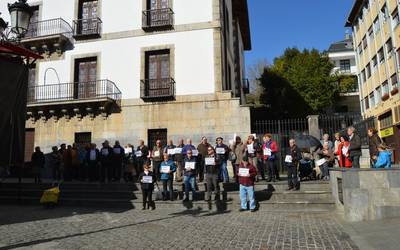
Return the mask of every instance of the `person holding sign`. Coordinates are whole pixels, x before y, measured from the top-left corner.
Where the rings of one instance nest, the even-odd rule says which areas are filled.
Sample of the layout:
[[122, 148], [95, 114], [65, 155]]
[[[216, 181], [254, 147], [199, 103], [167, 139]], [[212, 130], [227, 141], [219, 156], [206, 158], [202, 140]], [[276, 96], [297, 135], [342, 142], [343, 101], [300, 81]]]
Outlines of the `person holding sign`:
[[329, 168], [332, 167], [333, 167], [334, 159], [334, 154], [332, 150], [331, 151], [330, 146], [328, 142], [324, 142], [323, 147], [322, 149], [317, 150], [317, 152], [316, 152], [320, 157], [320, 163], [316, 162], [316, 165], [320, 167], [322, 175], [322, 178], [325, 180], [329, 180]]
[[236, 136], [235, 141], [235, 142], [231, 147], [232, 153], [233, 151], [236, 157], [235, 161], [232, 161], [232, 164], [234, 168], [234, 174], [235, 180], [238, 184], [237, 170], [242, 161], [245, 149], [245, 146], [239, 136]]
[[174, 161], [175, 150], [176, 146], [174, 145], [172, 140], [169, 140], [167, 146], [164, 147], [163, 153], [167, 153], [172, 161], [173, 159]]
[[139, 176], [139, 181], [141, 184], [142, 193], [143, 201], [143, 208], [141, 209], [145, 210], [146, 209], [146, 205], [147, 203], [147, 208], [148, 210], [151, 206], [151, 210], [154, 210], [155, 208], [154, 202], [152, 200], [152, 193], [154, 189], [155, 176], [154, 175], [152, 171], [150, 171], [150, 167], [148, 163], [144, 163], [144, 170]]
[[352, 163], [349, 156], [349, 151], [350, 143], [348, 138], [347, 135], [342, 135], [340, 138], [341, 143], [340, 143], [338, 147], [338, 151], [336, 153], [339, 159], [339, 164], [341, 168], [350, 168], [352, 167]]
[[176, 163], [177, 167], [177, 170], [175, 175], [175, 179], [177, 182], [181, 182], [182, 181], [182, 177], [184, 161], [184, 156], [182, 153], [182, 151], [185, 145], [184, 144], [184, 140], [180, 138], [179, 142], [174, 151], [174, 159]]
[[168, 154], [163, 154], [163, 160], [160, 164], [159, 171], [161, 174], [161, 180], [163, 184], [163, 200], [167, 200], [167, 187], [168, 185], [169, 193], [169, 197], [172, 202], [173, 200], [173, 175], [176, 171], [176, 166], [174, 162], [175, 161], [170, 160]]
[[102, 149], [100, 151], [100, 161], [101, 165], [100, 174], [100, 180], [103, 184], [105, 181], [105, 177], [107, 172], [107, 178], [108, 182], [112, 182], [113, 166], [112, 162], [113, 158], [113, 149], [109, 146], [109, 142], [107, 140], [105, 141], [104, 141]]
[[160, 175], [159, 168], [160, 170], [160, 165], [163, 159], [163, 148], [161, 144], [161, 140], [157, 140], [156, 143], [157, 144], [153, 147], [152, 156], [152, 161], [153, 169], [154, 173], [157, 178], [157, 180], [160, 180]]
[[123, 160], [124, 160], [125, 156], [125, 152], [124, 148], [120, 145], [119, 141], [115, 141], [115, 144], [113, 148], [113, 177], [114, 181], [120, 181], [121, 177]]
[[280, 180], [278, 167], [277, 164], [277, 159], [276, 155], [278, 151], [278, 146], [276, 142], [272, 140], [272, 135], [268, 133], [264, 135], [263, 140], [264, 140], [263, 149], [264, 160], [266, 164], [268, 171], [268, 177], [267, 182], [273, 181], [274, 183], [276, 180]]
[[223, 139], [222, 137], [218, 137], [216, 140], [216, 144], [217, 143], [215, 147], [216, 154], [217, 154], [221, 162], [220, 173], [220, 179], [222, 179], [224, 183], [228, 183], [229, 181], [229, 176], [227, 167], [227, 163], [229, 156], [229, 147], [223, 143]]
[[211, 198], [211, 193], [214, 189], [215, 199], [219, 199], [219, 190], [220, 192], [218, 180], [219, 178], [220, 165], [220, 161], [219, 156], [215, 153], [214, 148], [210, 146], [207, 150], [207, 154], [204, 161], [206, 177], [207, 192], [206, 193], [205, 200], [210, 202]]
[[98, 175], [99, 171], [98, 166], [99, 168], [100, 151], [96, 148], [96, 144], [92, 143], [90, 145], [90, 149], [87, 151], [85, 159], [88, 165], [88, 176], [89, 182], [97, 181], [98, 179]]
[[209, 146], [211, 146], [208, 142], [207, 138], [204, 135], [201, 140], [201, 142], [197, 147], [198, 153], [199, 151], [199, 156], [197, 157], [197, 161], [199, 165], [197, 171], [199, 178], [199, 182], [203, 182], [204, 178], [204, 167], [205, 169], [204, 162], [205, 157], [207, 154], [207, 150]]
[[257, 170], [256, 170], [255, 166], [250, 163], [247, 156], [244, 156], [240, 165], [238, 169], [237, 174], [239, 180], [240, 188], [240, 193], [241, 207], [239, 211], [246, 211], [247, 209], [247, 198], [249, 199], [250, 205], [250, 211], [255, 213], [256, 209], [256, 204], [254, 194], [254, 188], [255, 178], [257, 174]]
[[139, 174], [141, 172], [143, 172], [143, 167], [146, 162], [147, 165], [148, 161], [147, 157], [149, 153], [149, 150], [147, 146], [145, 145], [143, 140], [139, 140], [139, 146], [138, 146], [136, 151], [135, 152], [135, 156], [138, 170]]
[[298, 148], [294, 139], [290, 139], [289, 142], [289, 146], [290, 146], [285, 157], [285, 164], [287, 168], [288, 174], [288, 189], [286, 190], [299, 190], [300, 188], [298, 180], [298, 174], [297, 170], [299, 162], [300, 161], [302, 157], [299, 148]]
[[192, 150], [189, 149], [187, 152], [187, 155], [184, 161], [185, 165], [184, 166], [184, 181], [185, 193], [185, 197], [184, 201], [189, 201], [189, 190], [193, 191], [192, 192], [192, 200], [194, 200], [195, 195], [196, 175], [197, 170], [196, 167], [197, 162], [195, 157], [192, 156]]

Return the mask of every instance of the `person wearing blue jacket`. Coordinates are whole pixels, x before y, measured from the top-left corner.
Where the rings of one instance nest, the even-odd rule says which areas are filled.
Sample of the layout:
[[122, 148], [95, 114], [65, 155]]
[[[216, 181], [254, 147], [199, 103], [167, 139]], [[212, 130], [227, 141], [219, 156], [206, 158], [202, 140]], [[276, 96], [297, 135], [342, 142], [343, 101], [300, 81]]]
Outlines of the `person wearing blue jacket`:
[[390, 168], [391, 166], [391, 156], [392, 156], [391, 152], [388, 151], [386, 146], [381, 144], [381, 145], [378, 146], [378, 150], [379, 152], [377, 161], [374, 166], [374, 168]]
[[163, 153], [163, 161], [160, 166], [161, 180], [163, 184], [163, 200], [167, 200], [167, 185], [169, 189], [169, 196], [171, 201], [173, 201], [173, 173], [176, 172], [176, 166], [175, 162], [170, 159], [169, 160], [169, 156], [166, 152], [164, 155]]
[[185, 193], [185, 197], [184, 201], [189, 201], [189, 190], [193, 191], [192, 192], [192, 200], [194, 200], [195, 194], [196, 177], [197, 171], [197, 166], [195, 165], [198, 165], [195, 157], [192, 156], [192, 150], [190, 149], [188, 150], [187, 151], [187, 155], [184, 160], [185, 163], [184, 168], [184, 181]]

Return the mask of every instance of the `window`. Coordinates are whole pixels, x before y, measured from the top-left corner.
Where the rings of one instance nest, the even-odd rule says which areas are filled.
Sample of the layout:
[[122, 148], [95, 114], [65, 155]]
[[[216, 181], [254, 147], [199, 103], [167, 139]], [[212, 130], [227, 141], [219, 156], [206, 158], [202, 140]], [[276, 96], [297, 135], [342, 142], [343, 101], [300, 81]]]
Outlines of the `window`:
[[370, 63], [368, 63], [366, 67], [366, 76], [368, 80], [371, 76], [371, 70]]
[[377, 58], [378, 57], [374, 56], [371, 61], [372, 61], [372, 69], [375, 73], [375, 71], [377, 67], [377, 62], [378, 64], [377, 59]]
[[91, 57], [89, 58], [81, 58], [75, 60], [75, 68], [74, 83], [75, 81], [74, 90], [74, 97], [75, 99], [95, 97], [96, 96], [97, 64], [97, 57]]
[[371, 92], [369, 96], [369, 101], [370, 107], [375, 107], [375, 99], [374, 92]]
[[74, 142], [79, 146], [82, 148], [83, 148], [88, 145], [91, 141], [92, 136], [91, 132], [78, 132], [80, 133], [75, 133], [75, 138]]
[[365, 70], [362, 70], [361, 75], [362, 81], [363, 83], [366, 82], [366, 75]]
[[391, 76], [391, 79], [392, 89], [397, 87], [398, 85], [398, 81], [397, 74], [395, 74]]
[[377, 87], [375, 91], [375, 102], [377, 106], [381, 101], [382, 96], [381, 87]]
[[36, 67], [35, 65], [31, 65], [33, 66], [29, 67], [28, 72], [28, 86], [35, 86], [36, 84]]
[[379, 14], [374, 21], [373, 24], [373, 28], [375, 32], [376, 35], [377, 31], [378, 33], [380, 29], [380, 25]]
[[381, 15], [384, 21], [385, 22], [386, 22], [389, 16], [388, 9], [386, 4], [385, 3], [381, 10]]
[[383, 47], [378, 51], [378, 56], [380, 64], [381, 63], [383, 63], [385, 59]]
[[398, 8], [397, 8], [393, 11], [392, 16], [392, 27], [395, 28], [400, 22], [399, 14], [398, 12]]
[[385, 81], [382, 85], [382, 95], [390, 94], [389, 93], [389, 86], [388, 81]]
[[39, 23], [39, 6], [33, 6], [31, 7], [32, 13], [29, 23], [29, 27], [25, 37], [36, 37], [41, 35], [41, 30], [38, 29]]
[[368, 34], [369, 40], [371, 42], [372, 41], [374, 37], [373, 27], [372, 24], [368, 30]]
[[369, 100], [368, 96], [364, 99], [365, 105], [365, 110], [368, 110], [370, 108], [369, 104]]
[[339, 65], [340, 63], [340, 71], [345, 72], [350, 72], [351, 67], [350, 63], [350, 59], [345, 59], [347, 60], [340, 60]]
[[361, 54], [362, 54], [362, 50], [363, 52], [362, 48], [362, 44], [361, 42], [358, 46], [358, 53]]
[[98, 1], [96, 0], [81, 0], [79, 3], [79, 8], [77, 26], [80, 35], [87, 35], [99, 33], [98, 27], [99, 29], [98, 14]]
[[367, 37], [365, 35], [362, 40], [363, 47], [364, 51], [366, 49], [368, 45], [367, 41]]
[[393, 49], [392, 39], [391, 38], [386, 42], [386, 46], [387, 52], [389, 56], [390, 57], [392, 53]]

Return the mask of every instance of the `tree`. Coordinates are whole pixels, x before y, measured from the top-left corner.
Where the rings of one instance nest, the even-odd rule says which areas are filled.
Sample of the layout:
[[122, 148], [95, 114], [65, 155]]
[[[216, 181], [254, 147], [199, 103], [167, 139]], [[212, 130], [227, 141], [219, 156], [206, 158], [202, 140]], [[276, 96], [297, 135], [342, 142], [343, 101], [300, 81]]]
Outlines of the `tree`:
[[283, 55], [275, 59], [273, 65], [267, 67], [262, 76], [260, 83], [265, 91], [261, 96], [260, 101], [273, 110], [278, 115], [288, 117], [299, 116], [323, 112], [333, 106], [338, 95], [337, 77], [330, 75], [334, 66], [326, 55], [314, 49], [301, 51], [296, 48], [287, 48]]

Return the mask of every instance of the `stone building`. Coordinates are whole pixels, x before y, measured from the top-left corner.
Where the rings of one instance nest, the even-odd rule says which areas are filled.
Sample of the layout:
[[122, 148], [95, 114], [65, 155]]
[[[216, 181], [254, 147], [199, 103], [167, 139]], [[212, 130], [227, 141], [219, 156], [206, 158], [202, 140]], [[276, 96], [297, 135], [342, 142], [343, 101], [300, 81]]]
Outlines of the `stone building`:
[[353, 37], [354, 49], [356, 52], [356, 59], [360, 93], [361, 108], [362, 112], [365, 117], [376, 117], [380, 133], [386, 143], [395, 149], [395, 159], [398, 163], [400, 159], [400, 96], [399, 92], [400, 34], [400, 21], [399, 10], [400, 4], [398, 0], [356, 0], [349, 14], [346, 24], [347, 27], [351, 27], [353, 31]]
[[[27, 156], [35, 146], [41, 146], [46, 152], [54, 145], [76, 142], [81, 143], [94, 142], [99, 144], [106, 139], [111, 141], [118, 140], [123, 144], [131, 143], [135, 145], [140, 138], [151, 145], [159, 138], [165, 141], [170, 138], [176, 142], [179, 138], [192, 138], [195, 143], [203, 136], [208, 136], [212, 143], [217, 135], [231, 140], [234, 133], [245, 135], [250, 134], [250, 112], [248, 107], [241, 106], [248, 90], [244, 67], [244, 51], [251, 49], [248, 9], [246, 0], [40, 0], [29, 0], [28, 4], [34, 9], [29, 30], [21, 42], [26, 47], [43, 55], [45, 59], [37, 61], [30, 73], [27, 119], [26, 124]], [[8, 13], [4, 2], [0, 7], [2, 14]]]

